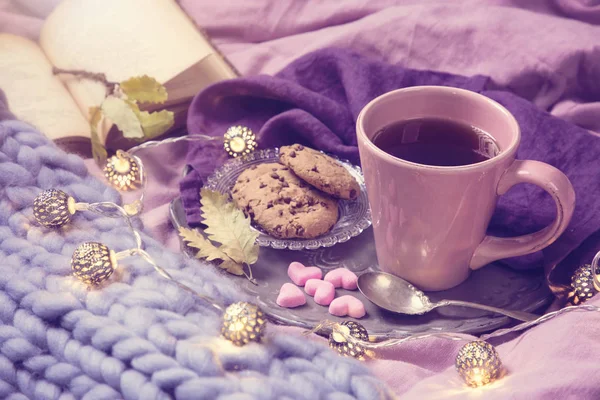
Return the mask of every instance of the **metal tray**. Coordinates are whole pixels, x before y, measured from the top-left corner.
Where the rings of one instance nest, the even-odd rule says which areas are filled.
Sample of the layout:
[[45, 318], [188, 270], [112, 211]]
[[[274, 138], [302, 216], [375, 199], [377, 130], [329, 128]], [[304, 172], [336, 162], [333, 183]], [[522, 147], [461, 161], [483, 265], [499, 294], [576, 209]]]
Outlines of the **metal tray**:
[[[368, 228], [360, 235], [332, 247], [309, 250], [296, 251], [261, 248], [258, 262], [252, 268], [259, 285], [254, 285], [244, 278], [222, 272], [225, 277], [238, 285], [246, 293], [256, 298], [256, 302], [272, 320], [278, 323], [312, 329], [319, 321], [327, 319], [340, 322], [352, 318], [341, 318], [330, 315], [327, 308], [316, 304], [308, 295], [306, 305], [293, 309], [280, 308], [275, 302], [282, 283], [291, 282], [287, 275], [287, 268], [291, 261], [299, 261], [308, 266], [318, 266], [325, 272], [343, 266], [357, 273], [378, 269], [372, 229]], [[434, 300], [451, 299], [470, 301], [509, 309], [533, 312], [547, 304], [552, 296], [546, 285], [542, 270], [516, 271], [496, 262], [471, 273], [473, 274], [462, 284], [447, 291], [426, 293]], [[350, 294], [360, 299], [365, 305], [367, 315], [358, 321], [375, 337], [384, 337], [433, 332], [452, 332], [479, 333], [492, 330], [510, 323], [510, 318], [462, 307], [444, 307], [421, 316], [409, 316], [396, 314], [380, 309], [363, 297], [360, 292], [337, 289], [337, 295]], [[174, 227], [187, 226], [181, 202], [178, 197], [170, 205], [170, 217]], [[188, 255], [194, 254], [185, 246], [181, 246]]]

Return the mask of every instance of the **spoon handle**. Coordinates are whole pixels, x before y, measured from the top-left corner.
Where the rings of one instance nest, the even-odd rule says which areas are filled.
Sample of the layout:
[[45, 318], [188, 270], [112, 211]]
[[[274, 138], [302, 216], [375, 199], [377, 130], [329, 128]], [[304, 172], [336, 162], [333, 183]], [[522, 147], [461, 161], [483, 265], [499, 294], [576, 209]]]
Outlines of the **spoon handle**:
[[456, 300], [442, 300], [435, 305], [438, 306], [461, 306], [484, 310], [496, 313], [505, 315], [514, 319], [526, 322], [534, 320], [540, 317], [539, 316], [531, 313], [519, 311], [507, 310], [499, 308], [476, 303], [469, 302]]

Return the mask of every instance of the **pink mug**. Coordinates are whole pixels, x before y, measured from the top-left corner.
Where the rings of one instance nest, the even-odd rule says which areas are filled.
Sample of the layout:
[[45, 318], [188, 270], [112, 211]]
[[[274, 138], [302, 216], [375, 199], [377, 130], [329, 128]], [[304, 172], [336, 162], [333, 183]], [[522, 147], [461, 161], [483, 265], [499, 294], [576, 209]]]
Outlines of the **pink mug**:
[[[548, 246], [565, 230], [573, 214], [575, 202], [575, 193], [569, 180], [561, 171], [545, 163], [528, 160], [514, 160], [520, 140], [520, 129], [513, 115], [497, 102], [474, 92], [449, 87], [421, 86], [392, 91], [373, 100], [362, 109], [357, 120], [358, 145], [371, 208], [377, 255], [380, 269], [406, 279], [423, 290], [444, 290], [455, 286], [467, 279], [471, 270], [478, 269], [495, 260], [532, 253]], [[372, 141], [374, 134], [394, 122], [427, 117], [449, 119], [482, 129], [494, 139], [499, 149], [497, 155], [485, 161], [469, 165], [446, 167], [418, 164], [395, 157], [378, 148]], [[502, 238], [486, 235], [486, 230], [496, 205], [497, 198], [518, 183], [531, 183], [541, 187], [550, 194], [556, 203], [557, 215], [553, 223], [540, 231], [519, 237]]]

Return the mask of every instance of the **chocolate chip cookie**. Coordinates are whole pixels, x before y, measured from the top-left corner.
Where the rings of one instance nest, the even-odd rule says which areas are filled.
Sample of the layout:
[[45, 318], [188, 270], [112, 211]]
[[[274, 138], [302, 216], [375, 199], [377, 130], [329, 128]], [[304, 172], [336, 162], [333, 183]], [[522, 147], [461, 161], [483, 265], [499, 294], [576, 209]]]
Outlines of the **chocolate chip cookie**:
[[287, 166], [299, 177], [316, 188], [337, 198], [346, 199], [355, 199], [358, 195], [360, 191], [359, 185], [346, 168], [332, 158], [322, 153], [307, 147], [295, 143], [294, 145], [281, 147], [279, 159], [281, 163]]
[[232, 192], [232, 197], [237, 206], [248, 215], [269, 234], [278, 238], [315, 238], [329, 231], [338, 220], [338, 205], [336, 200], [311, 187], [297, 177], [288, 167], [275, 163], [259, 164], [257, 168], [245, 170], [238, 178]]

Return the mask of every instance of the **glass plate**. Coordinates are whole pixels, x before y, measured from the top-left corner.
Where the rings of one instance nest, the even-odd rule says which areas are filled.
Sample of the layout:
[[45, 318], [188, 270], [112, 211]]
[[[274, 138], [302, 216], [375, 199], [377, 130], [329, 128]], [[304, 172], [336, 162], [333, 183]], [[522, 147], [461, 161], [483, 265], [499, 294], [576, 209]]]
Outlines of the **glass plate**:
[[[360, 187], [360, 192], [356, 200], [339, 200], [339, 219], [329, 232], [313, 239], [278, 239], [266, 233], [257, 226], [253, 225], [254, 229], [260, 233], [256, 243], [263, 247], [271, 247], [275, 249], [301, 250], [305, 249], [312, 250], [324, 247], [330, 247], [338, 243], [343, 243], [360, 234], [371, 225], [371, 218], [365, 183], [361, 169], [344, 160], [338, 160], [358, 182]], [[233, 187], [239, 175], [246, 169], [253, 165], [279, 161], [279, 148], [259, 150], [243, 158], [230, 160], [212, 174], [207, 180], [205, 187], [209, 189], [229, 194]]]

